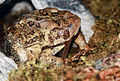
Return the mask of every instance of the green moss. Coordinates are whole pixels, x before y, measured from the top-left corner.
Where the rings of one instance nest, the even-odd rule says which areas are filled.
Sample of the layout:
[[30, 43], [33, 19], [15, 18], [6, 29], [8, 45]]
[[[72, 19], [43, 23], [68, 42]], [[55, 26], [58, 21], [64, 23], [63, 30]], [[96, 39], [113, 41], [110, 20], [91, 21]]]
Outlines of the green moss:
[[30, 61], [25, 65], [20, 66], [17, 70], [14, 70], [10, 73], [9, 78], [10, 81], [53, 81], [53, 76], [54, 74], [53, 69], [51, 65], [44, 65], [40, 63], [36, 63], [36, 60], [34, 59]]
[[96, 20], [94, 27], [93, 25], [94, 34], [91, 39], [89, 43], [91, 47], [95, 48], [95, 49], [86, 53], [86, 57], [87, 57], [85, 61], [85, 63], [90, 63], [92, 66], [92, 62], [94, 64], [93, 62], [98, 59], [106, 56], [112, 53], [118, 52], [120, 49], [120, 41], [119, 37], [120, 31], [120, 3], [118, 0], [110, 0], [109, 2], [106, 0], [102, 1], [104, 0], [83, 0], [83, 1], [87, 6], [93, 14], [95, 16]]

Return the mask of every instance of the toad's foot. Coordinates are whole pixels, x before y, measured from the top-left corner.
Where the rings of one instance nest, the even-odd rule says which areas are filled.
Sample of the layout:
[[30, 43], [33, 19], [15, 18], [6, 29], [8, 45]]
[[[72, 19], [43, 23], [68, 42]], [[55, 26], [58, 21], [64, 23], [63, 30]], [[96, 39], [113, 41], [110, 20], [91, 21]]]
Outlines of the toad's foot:
[[51, 54], [51, 49], [47, 49], [43, 51], [42, 51], [40, 55], [39, 54], [39, 58], [41, 62], [41, 63], [48, 64], [52, 64], [57, 66], [61, 66], [63, 63], [64, 62], [62, 58], [54, 56]]

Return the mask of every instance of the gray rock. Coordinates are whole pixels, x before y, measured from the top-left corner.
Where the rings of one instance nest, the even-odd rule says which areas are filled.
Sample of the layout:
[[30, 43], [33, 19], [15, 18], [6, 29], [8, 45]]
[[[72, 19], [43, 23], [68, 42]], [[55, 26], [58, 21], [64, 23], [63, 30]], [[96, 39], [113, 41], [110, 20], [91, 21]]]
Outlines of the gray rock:
[[6, 1], [4, 0], [0, 0], [0, 5]]
[[99, 59], [95, 61], [95, 68], [98, 70], [102, 70], [115, 66], [119, 66], [120, 68], [120, 52], [118, 52], [116, 53], [110, 54], [107, 56], [103, 58]]
[[17, 68], [17, 64], [10, 58], [6, 57], [5, 54], [4, 54], [0, 52], [0, 81], [6, 81], [8, 78], [8, 73], [12, 70]]
[[88, 43], [90, 38], [94, 33], [93, 29], [92, 31], [92, 26], [94, 25], [95, 21], [95, 19], [88, 9], [85, 7], [81, 0], [31, 0], [36, 9], [41, 9], [47, 7], [55, 7], [55, 8], [68, 10], [77, 15], [81, 18], [81, 29], [87, 43]]
[[32, 11], [33, 9], [30, 5], [30, 4], [25, 1], [22, 1], [18, 3], [14, 5], [15, 6], [11, 9], [11, 13], [8, 13], [12, 15], [13, 15], [21, 11], [22, 10], [26, 9], [28, 11]]

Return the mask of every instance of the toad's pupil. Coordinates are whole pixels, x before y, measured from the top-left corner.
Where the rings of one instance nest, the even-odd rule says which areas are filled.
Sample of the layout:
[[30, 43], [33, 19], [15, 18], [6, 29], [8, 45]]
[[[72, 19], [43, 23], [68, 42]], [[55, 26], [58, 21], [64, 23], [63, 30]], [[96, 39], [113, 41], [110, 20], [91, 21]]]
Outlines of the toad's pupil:
[[71, 28], [72, 26], [72, 24], [67, 27]]

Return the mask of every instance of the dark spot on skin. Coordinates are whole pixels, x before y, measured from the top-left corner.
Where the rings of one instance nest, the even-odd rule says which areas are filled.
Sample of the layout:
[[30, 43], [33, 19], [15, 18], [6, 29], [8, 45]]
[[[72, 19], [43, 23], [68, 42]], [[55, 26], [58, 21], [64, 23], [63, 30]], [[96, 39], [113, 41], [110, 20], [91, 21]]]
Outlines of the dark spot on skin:
[[28, 41], [26, 41], [26, 44], [31, 44], [33, 41], [33, 39], [32, 39]]
[[41, 28], [40, 23], [36, 23], [36, 27], [37, 27]]
[[44, 15], [48, 15], [49, 14], [45, 11], [44, 10], [42, 14]]
[[39, 10], [39, 13], [42, 14], [43, 12], [43, 10]]
[[57, 39], [61, 37], [60, 36], [58, 32], [57, 35]]
[[38, 17], [37, 16], [36, 20], [42, 20], [44, 18]]
[[26, 26], [25, 25], [24, 23], [19, 24], [21, 23], [18, 24], [22, 27]]
[[34, 38], [28, 41], [26, 41], [26, 45], [29, 44], [30, 44], [37, 41], [38, 39], [39, 41], [39, 37], [37, 36], [34, 37]]
[[31, 54], [33, 54], [33, 52], [34, 51], [30, 50]]
[[17, 22], [20, 22], [21, 18], [19, 18], [18, 17]]
[[33, 29], [30, 33], [31, 35], [35, 35], [33, 34], [35, 33]]
[[49, 40], [52, 44], [54, 41], [54, 40], [50, 34], [49, 35]]
[[39, 41], [45, 40], [45, 35], [43, 33], [39, 33]]
[[28, 22], [29, 26], [33, 26], [35, 22], [31, 21]]
[[53, 15], [54, 17], [58, 15], [58, 14], [59, 13], [56, 12], [52, 13], [52, 17]]
[[37, 41], [39, 38], [39, 36], [36, 36], [33, 38], [33, 42]]
[[28, 35], [24, 34], [25, 38], [27, 38], [27, 36]]

